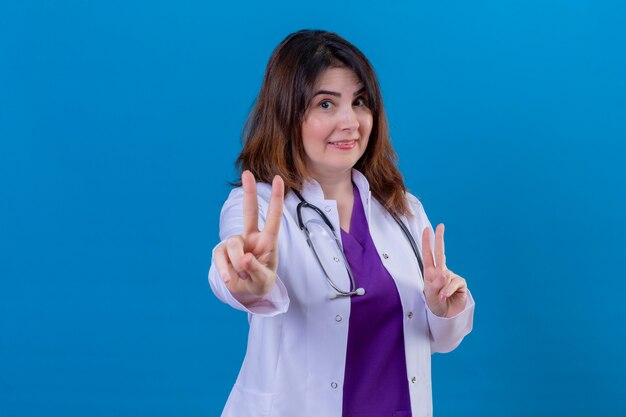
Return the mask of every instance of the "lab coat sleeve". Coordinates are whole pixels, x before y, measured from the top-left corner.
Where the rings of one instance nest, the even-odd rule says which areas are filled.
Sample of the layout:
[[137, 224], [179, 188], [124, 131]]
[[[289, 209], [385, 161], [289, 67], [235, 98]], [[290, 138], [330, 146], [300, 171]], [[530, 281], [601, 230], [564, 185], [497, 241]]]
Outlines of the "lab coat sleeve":
[[[213, 256], [208, 276], [210, 286], [215, 295], [222, 301], [236, 309], [255, 315], [270, 317], [286, 312], [289, 305], [289, 297], [285, 286], [279, 276], [270, 292], [250, 305], [244, 306], [233, 296], [219, 274]], [[241, 187], [233, 190], [222, 208], [220, 219], [220, 238], [222, 243], [231, 236], [240, 235], [243, 230], [243, 193]], [[259, 220], [259, 229], [262, 230], [265, 222], [265, 214], [269, 205], [269, 195], [266, 189], [269, 184], [258, 184]]]
[[[461, 342], [465, 336], [471, 332], [473, 325], [473, 319], [475, 304], [472, 294], [468, 291], [468, 296], [464, 310], [453, 317], [448, 318], [435, 315], [426, 305], [428, 323], [430, 331], [431, 347], [431, 353], [445, 353], [454, 350]], [[408, 200], [412, 210], [415, 215], [415, 228], [420, 239], [420, 249], [421, 247], [421, 237], [424, 229], [429, 226], [431, 233], [431, 242], [434, 242], [434, 229], [429, 220], [421, 203], [416, 197], [409, 195]]]
[[465, 309], [457, 315], [450, 318], [436, 316], [426, 305], [428, 321], [431, 335], [431, 353], [445, 353], [454, 350], [461, 342], [465, 336], [471, 332], [473, 325], [473, 317], [475, 304], [471, 294], [468, 290], [468, 297], [466, 303]]

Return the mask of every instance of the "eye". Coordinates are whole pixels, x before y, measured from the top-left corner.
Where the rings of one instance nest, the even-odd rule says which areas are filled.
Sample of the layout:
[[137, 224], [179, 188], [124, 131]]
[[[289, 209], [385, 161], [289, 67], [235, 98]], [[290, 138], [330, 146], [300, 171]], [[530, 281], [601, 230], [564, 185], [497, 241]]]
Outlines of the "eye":
[[361, 107], [368, 107], [368, 103], [366, 98], [362, 96], [361, 96], [359, 97], [358, 97], [354, 100], [353, 105]]
[[319, 105], [322, 109], [329, 109], [332, 105], [332, 103], [328, 100], [324, 100], [320, 102]]

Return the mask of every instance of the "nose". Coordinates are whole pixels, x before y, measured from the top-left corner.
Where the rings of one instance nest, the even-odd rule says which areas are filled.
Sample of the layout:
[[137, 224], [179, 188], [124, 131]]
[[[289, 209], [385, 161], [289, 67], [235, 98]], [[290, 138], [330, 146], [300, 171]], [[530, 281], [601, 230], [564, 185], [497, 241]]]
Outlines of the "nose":
[[339, 126], [341, 130], [350, 131], [356, 131], [359, 127], [359, 122], [356, 111], [350, 106], [343, 109], [340, 116]]

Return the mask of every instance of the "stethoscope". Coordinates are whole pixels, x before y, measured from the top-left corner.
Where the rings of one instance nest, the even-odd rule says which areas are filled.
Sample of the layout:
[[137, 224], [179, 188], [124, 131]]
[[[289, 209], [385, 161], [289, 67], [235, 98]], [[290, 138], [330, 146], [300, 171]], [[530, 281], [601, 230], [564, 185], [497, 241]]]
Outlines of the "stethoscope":
[[[306, 201], [298, 191], [294, 190], [293, 191], [300, 201], [297, 207], [297, 215], [299, 227], [305, 234], [307, 242], [323, 272], [327, 281], [334, 291], [329, 294], [329, 299], [334, 299], [340, 297], [350, 297], [356, 295], [360, 296], [365, 294], [365, 288], [356, 288], [356, 282], [344, 253], [336, 230], [329, 219], [320, 208]], [[350, 289], [347, 291], [338, 287], [327, 272], [313, 244], [309, 230], [302, 218], [302, 208], [309, 208], [315, 211], [332, 233], [335, 242], [340, 253], [349, 276], [350, 282]], [[419, 266], [423, 278], [423, 262], [417, 245], [412, 235], [407, 227], [396, 214], [390, 213], [394, 220], [398, 223], [410, 244]]]

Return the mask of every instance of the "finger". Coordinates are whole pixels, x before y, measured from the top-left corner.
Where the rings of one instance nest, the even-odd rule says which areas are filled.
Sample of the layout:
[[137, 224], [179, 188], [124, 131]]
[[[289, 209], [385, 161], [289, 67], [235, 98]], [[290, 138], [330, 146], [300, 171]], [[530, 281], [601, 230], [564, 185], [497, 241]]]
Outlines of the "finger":
[[449, 298], [453, 295], [458, 292], [467, 292], [467, 285], [465, 279], [459, 276], [455, 275], [449, 283], [440, 291], [439, 295], [441, 302]]
[[284, 198], [284, 183], [282, 179], [279, 175], [276, 175], [273, 180], [272, 187], [272, 192], [265, 225], [264, 228], [263, 233], [277, 239], [280, 227], [282, 217]]
[[[433, 295], [438, 295], [443, 288], [445, 287], [448, 282], [448, 278], [443, 274], [438, 271], [434, 271], [434, 273], [426, 274], [425, 281], [425, 288], [424, 290]], [[433, 271], [433, 269], [430, 270]]]
[[428, 227], [423, 230], [422, 243], [422, 253], [424, 265], [424, 268], [431, 268], [435, 267], [432, 252], [431, 239], [430, 234], [431, 236], [431, 229]]
[[441, 286], [444, 286], [451, 282], [451, 280], [455, 277], [459, 277], [454, 272], [450, 270], [446, 268], [442, 270], [442, 275], [444, 276], [443, 285]]
[[257, 258], [251, 253], [244, 254], [242, 261], [242, 266], [247, 273], [251, 276], [253, 280], [260, 278], [259, 274], [265, 274], [267, 268], [259, 262]]
[[237, 279], [237, 274], [229, 260], [225, 244], [221, 244], [216, 248], [214, 252], [213, 259], [216, 265], [220, 277], [226, 284], [230, 283]]
[[436, 229], [435, 236], [435, 245], [434, 249], [436, 266], [437, 268], [441, 269], [445, 268], [445, 264], [446, 260], [445, 256], [444, 237], [444, 230], [445, 228], [443, 224], [439, 224]]
[[246, 235], [258, 231], [258, 202], [256, 184], [254, 176], [250, 171], [247, 170], [242, 173], [243, 201], [243, 234]]
[[273, 272], [259, 262], [251, 253], [247, 253], [244, 257], [242, 263], [246, 271], [249, 275], [254, 284], [254, 291], [257, 295], [261, 294], [265, 294], [270, 291], [274, 281], [271, 279]]
[[227, 239], [226, 244], [226, 250], [229, 262], [237, 273], [244, 271], [242, 264], [242, 259], [244, 255], [244, 244], [242, 236], [234, 236]]
[[268, 266], [271, 261], [272, 257], [272, 252], [270, 251], [268, 252], [266, 252], [257, 257], [257, 260], [262, 264], [266, 266]]

